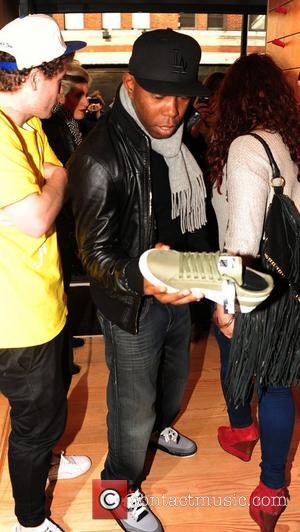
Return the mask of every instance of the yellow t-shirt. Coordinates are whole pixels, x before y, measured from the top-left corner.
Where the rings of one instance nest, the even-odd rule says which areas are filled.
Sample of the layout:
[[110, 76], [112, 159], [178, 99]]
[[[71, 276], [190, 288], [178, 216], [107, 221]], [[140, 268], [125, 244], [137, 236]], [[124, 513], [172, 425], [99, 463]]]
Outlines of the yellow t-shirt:
[[0, 348], [28, 347], [45, 343], [57, 336], [64, 326], [66, 318], [66, 310], [64, 300], [64, 293], [55, 227], [50, 228], [47, 233], [38, 238], [27, 235], [17, 228], [5, 214], [2, 208], [19, 201], [33, 193], [40, 193], [43, 182], [43, 162], [61, 165], [48, 143], [39, 119], [33, 117], [22, 128], [15, 125], [0, 109], [0, 279]]

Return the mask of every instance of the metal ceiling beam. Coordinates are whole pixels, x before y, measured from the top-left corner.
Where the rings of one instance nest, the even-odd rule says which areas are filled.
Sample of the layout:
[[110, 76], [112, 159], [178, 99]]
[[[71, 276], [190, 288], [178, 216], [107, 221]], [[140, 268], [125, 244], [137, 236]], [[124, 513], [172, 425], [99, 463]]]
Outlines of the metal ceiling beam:
[[164, 0], [156, 1], [146, 0], [142, 1], [138, 0], [112, 0], [108, 1], [98, 0], [31, 0], [31, 13], [65, 13], [76, 12], [80, 13], [107, 12], [156, 12], [161, 13], [166, 12], [172, 12], [221, 13], [256, 14], [262, 14], [266, 13], [267, 5], [267, 0], [254, 0], [250, 1], [240, 0], [206, 0], [206, 2], [201, 2], [198, 0]]
[[31, 1], [29, 0], [20, 0], [19, 5], [19, 16], [22, 17], [27, 16], [31, 11]]

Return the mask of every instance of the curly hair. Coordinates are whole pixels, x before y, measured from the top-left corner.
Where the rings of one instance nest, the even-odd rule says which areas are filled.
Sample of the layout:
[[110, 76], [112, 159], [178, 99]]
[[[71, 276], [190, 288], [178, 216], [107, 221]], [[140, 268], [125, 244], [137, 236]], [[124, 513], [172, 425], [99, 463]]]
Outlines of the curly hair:
[[[18, 89], [27, 79], [32, 68], [25, 68], [21, 70], [14, 70], [0, 69], [0, 91], [13, 91]], [[73, 59], [74, 53], [62, 56], [49, 62], [45, 62], [37, 67], [42, 71], [46, 78], [50, 79], [65, 68], [66, 63], [68, 63]], [[7, 62], [14, 62], [15, 58], [11, 55], [5, 52], [0, 52], [0, 61]]]
[[248, 133], [257, 128], [279, 133], [290, 152], [292, 160], [296, 162], [300, 171], [299, 148], [300, 130], [299, 113], [295, 96], [291, 87], [286, 80], [282, 71], [268, 55], [256, 53], [240, 57], [227, 71], [220, 90], [217, 111], [217, 119], [211, 144], [208, 150], [208, 156], [210, 179], [217, 187], [219, 192], [222, 181], [223, 168], [227, 160], [230, 145], [235, 138]]

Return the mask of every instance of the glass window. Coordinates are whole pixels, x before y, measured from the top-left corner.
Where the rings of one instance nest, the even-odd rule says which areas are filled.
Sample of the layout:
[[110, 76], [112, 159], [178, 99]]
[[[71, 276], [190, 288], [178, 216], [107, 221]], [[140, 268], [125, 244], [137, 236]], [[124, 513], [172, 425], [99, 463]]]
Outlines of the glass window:
[[207, 29], [223, 30], [224, 28], [224, 15], [222, 14], [208, 14], [207, 27]]
[[149, 29], [150, 27], [150, 17], [149, 13], [133, 13], [132, 16], [132, 28], [137, 29]]
[[121, 17], [120, 13], [103, 13], [102, 16], [102, 27], [106, 29], [120, 29], [121, 27]]
[[84, 29], [84, 18], [83, 13], [67, 13], [69, 14], [65, 14], [65, 29], [67, 30], [71, 30]]
[[195, 13], [181, 13], [179, 16], [179, 27], [182, 28], [195, 28], [196, 24], [196, 17]]
[[265, 31], [266, 27], [266, 16], [264, 15], [250, 15], [249, 18], [249, 30], [252, 31]]

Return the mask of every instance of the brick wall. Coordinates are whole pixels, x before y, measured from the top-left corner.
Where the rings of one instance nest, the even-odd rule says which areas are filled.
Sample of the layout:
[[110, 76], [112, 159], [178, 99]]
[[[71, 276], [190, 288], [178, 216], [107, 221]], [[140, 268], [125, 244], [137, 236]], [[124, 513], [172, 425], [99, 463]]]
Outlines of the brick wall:
[[121, 25], [122, 29], [131, 29], [132, 27], [132, 14], [130, 13], [121, 13]]
[[150, 15], [150, 26], [152, 29], [163, 28], [167, 28], [178, 29], [178, 14], [167, 14], [153, 13], [151, 14]]
[[241, 30], [242, 22], [242, 16], [240, 15], [232, 14], [230, 15], [225, 15], [225, 19], [224, 24], [225, 22], [225, 27], [224, 29], [231, 31], [239, 31]]
[[99, 30], [102, 26], [101, 20], [102, 18], [100, 14], [98, 13], [85, 13], [84, 16], [84, 29], [91, 30]]
[[207, 14], [198, 14], [196, 17], [196, 29], [201, 30], [206, 30], [207, 28]]
[[[171, 27], [173, 29], [178, 29], [178, 21], [179, 17], [177, 13], [172, 14], [154, 13], [150, 13], [150, 25], [151, 29]], [[87, 30], [91, 29], [94, 30], [102, 28], [102, 17], [101, 13], [86, 13], [84, 16], [84, 26]], [[242, 16], [233, 14], [225, 16], [225, 30], [237, 31], [241, 30]], [[121, 13], [121, 29], [132, 29], [132, 13]], [[201, 30], [207, 30], [207, 14], [196, 14], [196, 29]], [[57, 21], [61, 29], [64, 29], [64, 14], [55, 14], [54, 17]]]

